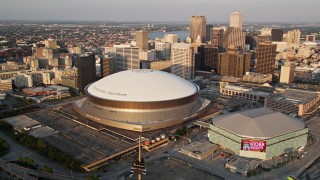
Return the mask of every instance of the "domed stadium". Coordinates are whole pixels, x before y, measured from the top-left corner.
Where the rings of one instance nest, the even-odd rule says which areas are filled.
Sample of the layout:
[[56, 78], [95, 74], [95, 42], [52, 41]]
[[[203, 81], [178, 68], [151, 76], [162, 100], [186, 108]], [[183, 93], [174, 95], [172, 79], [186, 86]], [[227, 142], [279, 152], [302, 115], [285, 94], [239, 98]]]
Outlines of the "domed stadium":
[[105, 125], [139, 132], [155, 130], [179, 124], [195, 118], [201, 115], [208, 107], [210, 101], [198, 97], [199, 86], [198, 86], [175, 75], [165, 72], [146, 69], [139, 69], [135, 70], [128, 70], [113, 74], [89, 85], [85, 89], [87, 97], [74, 103], [73, 107], [76, 112], [91, 120]]

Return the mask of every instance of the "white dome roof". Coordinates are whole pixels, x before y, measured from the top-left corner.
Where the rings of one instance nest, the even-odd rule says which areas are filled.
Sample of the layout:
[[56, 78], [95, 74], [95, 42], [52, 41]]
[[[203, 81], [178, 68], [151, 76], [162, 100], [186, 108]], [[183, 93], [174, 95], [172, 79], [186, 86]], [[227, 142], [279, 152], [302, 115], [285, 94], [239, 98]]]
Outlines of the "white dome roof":
[[196, 85], [177, 76], [166, 72], [146, 69], [138, 69], [136, 70], [128, 70], [113, 74], [93, 83], [88, 87], [87, 92], [92, 95], [98, 98], [110, 100], [122, 101], [137, 102], [143, 102], [164, 101], [177, 99], [189, 96], [196, 93], [198, 89]]

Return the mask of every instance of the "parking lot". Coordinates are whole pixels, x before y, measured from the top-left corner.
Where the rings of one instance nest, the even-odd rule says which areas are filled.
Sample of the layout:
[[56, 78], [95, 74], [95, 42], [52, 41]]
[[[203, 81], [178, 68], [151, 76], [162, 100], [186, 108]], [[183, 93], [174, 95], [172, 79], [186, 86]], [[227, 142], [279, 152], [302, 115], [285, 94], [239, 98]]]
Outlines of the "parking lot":
[[[49, 144], [53, 146], [61, 151], [71, 155], [76, 159], [80, 161], [85, 164], [89, 164], [96, 161], [128, 148], [136, 144], [134, 140], [130, 140], [119, 135], [115, 136], [112, 132], [106, 130], [102, 131], [96, 130], [77, 123], [78, 117], [72, 114], [68, 114], [59, 110], [53, 109], [48, 109], [43, 111], [27, 114], [27, 116], [35, 120], [44, 125], [49, 127], [58, 132], [54, 134], [41, 138]], [[92, 121], [82, 119], [82, 121], [88, 121], [87, 125], [92, 125]], [[105, 128], [102, 126], [98, 128]]]

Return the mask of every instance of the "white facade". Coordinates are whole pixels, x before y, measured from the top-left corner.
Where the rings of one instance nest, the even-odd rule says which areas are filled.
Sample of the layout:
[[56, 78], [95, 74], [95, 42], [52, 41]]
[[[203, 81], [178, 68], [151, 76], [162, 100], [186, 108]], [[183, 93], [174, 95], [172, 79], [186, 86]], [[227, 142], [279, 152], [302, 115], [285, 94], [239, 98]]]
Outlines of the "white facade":
[[189, 80], [193, 79], [194, 75], [194, 50], [191, 44], [183, 43], [177, 43], [173, 45], [171, 57], [172, 63], [171, 69], [171, 73], [181, 77], [182, 78]]
[[136, 69], [124, 71], [110, 75], [94, 83], [88, 87], [88, 92], [96, 97], [103, 99], [120, 101], [133, 102], [145, 102], [162, 101], [178, 99], [189, 96], [197, 92], [197, 87], [193, 84], [179, 77], [166, 72], [147, 69]]
[[170, 59], [171, 49], [171, 44], [167, 42], [163, 43], [164, 42], [156, 42], [155, 45], [155, 49], [160, 51], [160, 59], [162, 59], [166, 60]]

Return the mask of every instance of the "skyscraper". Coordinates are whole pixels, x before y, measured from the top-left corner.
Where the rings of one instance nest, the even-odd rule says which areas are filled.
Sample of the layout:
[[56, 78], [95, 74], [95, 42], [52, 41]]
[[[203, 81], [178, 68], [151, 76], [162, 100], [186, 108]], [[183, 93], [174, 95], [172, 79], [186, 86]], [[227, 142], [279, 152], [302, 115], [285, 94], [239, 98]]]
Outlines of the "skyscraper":
[[201, 40], [204, 42], [206, 39], [206, 17], [204, 16], [192, 16], [190, 20], [190, 35], [192, 42], [195, 42], [198, 36], [200, 36]]
[[287, 42], [290, 43], [298, 44], [300, 43], [301, 31], [296, 29], [294, 30], [288, 31], [288, 37]]
[[196, 70], [204, 71], [208, 71], [217, 70], [218, 62], [218, 48], [213, 46], [214, 45], [200, 45], [202, 46], [198, 47], [198, 54], [196, 54], [195, 64], [196, 68]]
[[114, 66], [112, 71], [114, 73], [126, 70], [135, 69], [140, 69], [140, 49], [136, 47], [130, 47], [126, 48], [116, 48], [115, 51], [114, 60], [115, 60], [113, 64]]
[[194, 75], [194, 50], [191, 44], [185, 43], [177, 43], [173, 45], [171, 56], [172, 65], [171, 68], [171, 73], [181, 77], [187, 80], [189, 80], [193, 79]]
[[101, 77], [102, 78], [107, 76], [113, 73], [112, 71], [113, 67], [113, 58], [109, 57], [103, 57], [105, 58], [101, 58], [100, 61]]
[[146, 31], [140, 30], [142, 31], [137, 31], [136, 34], [136, 47], [137, 47], [144, 50], [148, 50], [148, 32]]
[[170, 58], [171, 48], [171, 44], [167, 42], [156, 42], [155, 45], [155, 50], [161, 51], [160, 52], [160, 59], [165, 60], [169, 60]]
[[273, 74], [274, 72], [274, 67], [276, 54], [277, 44], [272, 44], [272, 42], [268, 41], [270, 42], [266, 42], [258, 44], [257, 49], [256, 56], [257, 58], [255, 66], [256, 67], [256, 71], [257, 73], [268, 74]]
[[222, 47], [223, 37], [224, 33], [224, 29], [222, 28], [213, 28], [212, 33], [212, 37], [211, 44], [214, 46], [219, 48], [220, 50]]
[[206, 41], [211, 41], [212, 37], [212, 35], [213, 25], [206, 25]]
[[230, 48], [229, 47], [228, 52], [219, 54], [218, 65], [218, 72], [220, 75], [227, 76], [232, 76], [242, 78], [244, 74], [250, 70], [250, 64], [251, 54], [249, 53], [239, 53], [236, 48]]
[[238, 12], [234, 12], [230, 14], [230, 27], [240, 28], [242, 31], [242, 14], [241, 14]]
[[95, 55], [93, 54], [90, 54], [86, 55], [81, 55], [76, 58], [77, 76], [77, 82], [79, 90], [80, 91], [84, 91], [84, 88], [89, 84], [96, 81], [96, 72]]
[[283, 40], [283, 36], [284, 32], [283, 29], [272, 29], [271, 32], [271, 41], [275, 41], [280, 42]]
[[228, 27], [223, 36], [222, 47], [226, 50], [230, 48], [236, 48], [241, 51], [244, 49], [245, 43], [245, 35], [240, 28], [232, 27]]

